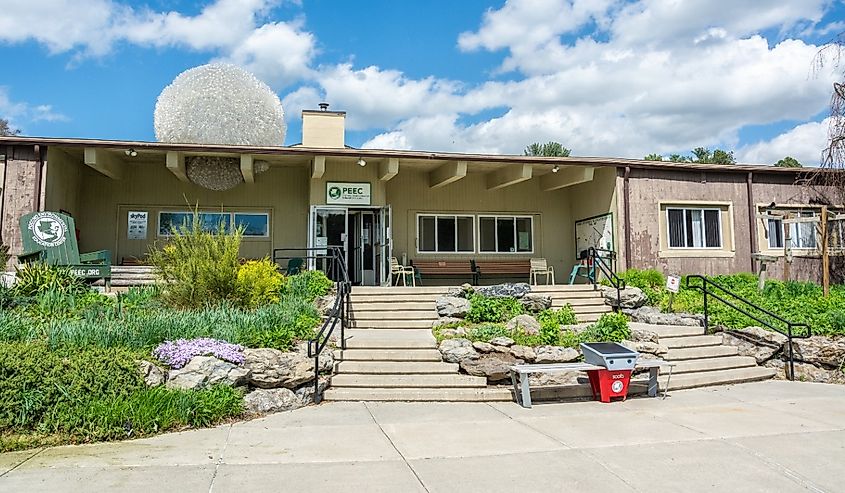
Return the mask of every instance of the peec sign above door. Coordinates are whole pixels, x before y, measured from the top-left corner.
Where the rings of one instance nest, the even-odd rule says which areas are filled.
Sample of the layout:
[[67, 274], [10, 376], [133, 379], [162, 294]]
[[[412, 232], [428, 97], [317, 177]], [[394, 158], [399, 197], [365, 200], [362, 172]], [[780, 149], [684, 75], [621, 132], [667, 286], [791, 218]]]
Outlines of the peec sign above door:
[[326, 204], [331, 205], [371, 205], [371, 183], [366, 183], [327, 182], [326, 197]]

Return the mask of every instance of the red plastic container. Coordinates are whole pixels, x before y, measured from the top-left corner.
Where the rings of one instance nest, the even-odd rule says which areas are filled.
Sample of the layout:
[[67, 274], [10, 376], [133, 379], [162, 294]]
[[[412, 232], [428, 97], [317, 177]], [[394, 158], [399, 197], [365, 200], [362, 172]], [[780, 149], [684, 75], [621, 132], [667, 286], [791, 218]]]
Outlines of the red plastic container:
[[633, 370], [613, 370], [602, 369], [598, 370], [587, 370], [594, 399], [607, 403], [613, 398], [619, 398], [626, 399], [631, 375]]

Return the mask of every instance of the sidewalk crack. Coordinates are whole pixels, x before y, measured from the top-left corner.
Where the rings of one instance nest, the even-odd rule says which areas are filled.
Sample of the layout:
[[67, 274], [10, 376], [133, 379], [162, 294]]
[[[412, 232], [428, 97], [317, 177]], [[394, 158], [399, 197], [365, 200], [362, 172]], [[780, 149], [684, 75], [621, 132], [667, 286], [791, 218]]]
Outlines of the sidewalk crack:
[[418, 473], [410, 463], [401, 451], [400, 451], [391, 438], [384, 430], [371, 411], [366, 401], [362, 403], [374, 422], [379, 428], [379, 429], [397, 453], [402, 459], [406, 465], [415, 477], [423, 489], [428, 493], [430, 493], [430, 491], [422, 480]]

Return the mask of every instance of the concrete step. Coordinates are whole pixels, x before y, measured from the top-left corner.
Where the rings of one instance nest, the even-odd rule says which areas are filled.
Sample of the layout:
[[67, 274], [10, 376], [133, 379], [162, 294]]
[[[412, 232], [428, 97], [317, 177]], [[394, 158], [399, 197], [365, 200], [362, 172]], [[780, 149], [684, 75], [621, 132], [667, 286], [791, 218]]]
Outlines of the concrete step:
[[723, 346], [714, 346], [687, 348], [670, 349], [666, 355], [665, 359], [669, 361], [675, 361], [696, 359], [711, 358], [727, 356], [735, 356], [739, 353], [736, 346]]
[[[601, 305], [582, 305], [572, 306], [573, 310], [576, 314], [583, 313], [603, 313], [612, 312], [612, 307], [603, 304]], [[555, 305], [553, 302], [552, 308], [560, 308], [566, 305], [566, 302], [559, 305]]]
[[558, 305], [562, 306], [568, 304], [575, 308], [582, 306], [608, 306], [604, 303], [604, 299], [600, 297], [584, 297], [582, 298], [553, 298], [552, 302], [553, 306]]
[[548, 285], [540, 284], [531, 286], [531, 291], [546, 294], [580, 292], [587, 291], [594, 292], [594, 288], [592, 284], [575, 284], [571, 285], [567, 284], [562, 284]]
[[[748, 367], [700, 372], [677, 374], [672, 376], [669, 382], [669, 391], [683, 389], [715, 385], [725, 385], [770, 379], [778, 372], [774, 369], [754, 366], [755, 367]], [[666, 376], [659, 377], [660, 389], [665, 388], [666, 382]]]
[[427, 349], [436, 348], [436, 341], [429, 329], [350, 329], [345, 332], [347, 349]]
[[579, 323], [596, 322], [600, 317], [602, 313], [597, 313], [577, 314], [576, 312], [576, 318]]
[[371, 374], [339, 374], [332, 377], [331, 384], [332, 388], [356, 387], [361, 388], [486, 388], [486, 377], [477, 377], [454, 373], [456, 374], [415, 374], [411, 375]]
[[386, 401], [473, 402], [513, 401], [511, 390], [504, 388], [452, 388], [448, 389], [426, 388], [328, 388], [324, 394], [324, 399], [328, 401]]
[[736, 368], [753, 367], [757, 365], [755, 358], [744, 356], [730, 356], [724, 357], [697, 359], [678, 361], [673, 370], [673, 374], [677, 374], [723, 370]]
[[574, 291], [562, 293], [554, 292], [535, 293], [538, 294], [545, 295], [550, 297], [554, 300], [567, 299], [596, 299], [603, 300], [603, 295], [599, 292], [588, 290], [584, 290], [580, 291]]
[[417, 361], [442, 362], [441, 353], [436, 349], [348, 349], [334, 351], [333, 355], [336, 360], [343, 361]]
[[364, 302], [352, 303], [351, 306], [354, 311], [357, 308], [368, 311], [417, 311], [432, 312], [436, 310], [435, 303], [427, 301], [418, 302], [414, 301], [401, 301], [397, 302]]
[[410, 286], [353, 286], [351, 295], [385, 295], [408, 294], [431, 294], [435, 295], [444, 294], [448, 291], [449, 286], [418, 286], [414, 287]]
[[660, 343], [670, 349], [677, 348], [689, 348], [694, 347], [717, 346], [723, 344], [723, 339], [721, 335], [699, 335], [695, 336], [668, 337], [659, 338]]
[[659, 325], [653, 324], [648, 324], [637, 322], [631, 322], [628, 326], [632, 329], [637, 329], [649, 331], [656, 333], [659, 338], [666, 337], [694, 336], [705, 334], [704, 328], [700, 326]]
[[440, 318], [435, 310], [424, 311], [372, 311], [364, 309], [353, 309], [350, 311], [350, 315], [353, 320], [428, 320], [429, 322]]
[[435, 301], [440, 295], [428, 295], [424, 294], [418, 295], [409, 294], [389, 295], [354, 295], [350, 295], [350, 303], [354, 304], [367, 303], [398, 303], [402, 302], [419, 303], [430, 303], [430, 305], [433, 309]]
[[404, 374], [458, 374], [459, 368], [457, 363], [434, 362], [398, 361], [342, 361], [336, 364], [336, 374], [391, 374], [395, 375]]
[[379, 329], [383, 328], [388, 329], [420, 329], [431, 328], [433, 320], [421, 320], [417, 319], [411, 320], [391, 320], [387, 319], [367, 320], [357, 320], [353, 318], [350, 322], [354, 325], [352, 327], [364, 329], [368, 328], [375, 329]]

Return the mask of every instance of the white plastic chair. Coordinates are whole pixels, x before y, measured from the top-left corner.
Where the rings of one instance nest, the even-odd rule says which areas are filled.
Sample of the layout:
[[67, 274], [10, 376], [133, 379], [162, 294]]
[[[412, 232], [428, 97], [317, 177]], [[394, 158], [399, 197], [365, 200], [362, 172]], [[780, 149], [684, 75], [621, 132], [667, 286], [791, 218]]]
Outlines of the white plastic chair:
[[530, 277], [533, 285], [537, 285], [537, 275], [544, 275], [545, 277], [546, 284], [555, 284], [554, 272], [553, 267], [547, 265], [547, 262], [545, 258], [532, 258], [530, 261]]
[[[407, 287], [407, 276], [410, 276], [412, 280], [412, 286], [415, 286], [415, 277], [414, 268], [410, 266], [405, 266], [401, 265], [396, 257], [390, 257], [391, 275], [391, 281], [395, 275], [402, 279], [402, 285]], [[392, 282], [392, 285], [398, 285], [398, 277], [395, 282]]]

